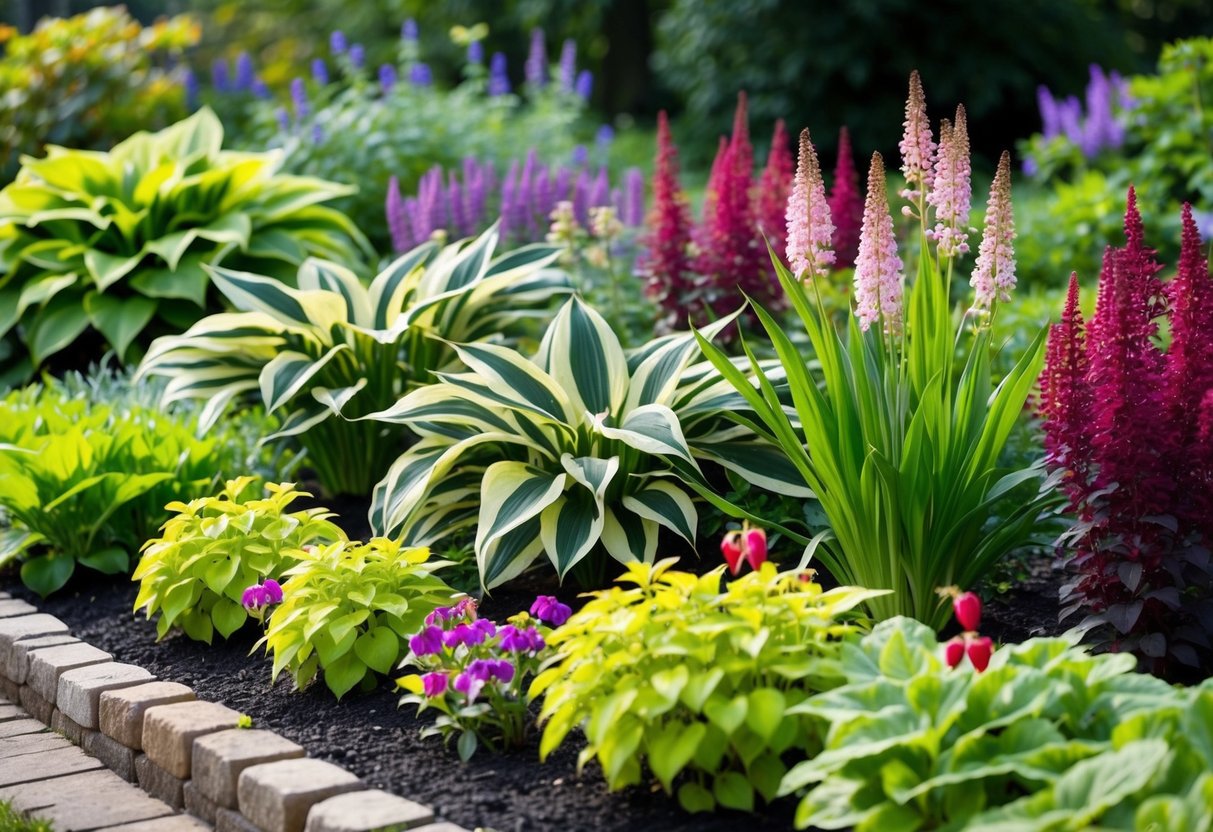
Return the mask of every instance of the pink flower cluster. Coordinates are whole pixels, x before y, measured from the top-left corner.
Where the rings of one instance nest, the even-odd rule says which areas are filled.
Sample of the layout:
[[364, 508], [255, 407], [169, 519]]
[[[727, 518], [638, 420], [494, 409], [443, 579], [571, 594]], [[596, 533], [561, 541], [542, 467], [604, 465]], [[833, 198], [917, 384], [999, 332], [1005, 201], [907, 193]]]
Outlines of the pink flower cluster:
[[1013, 242], [1015, 233], [1011, 196], [1010, 163], [1009, 153], [1004, 151], [1000, 159], [987, 204], [983, 235], [970, 284], [975, 289], [974, 308], [980, 310], [990, 310], [996, 301], [1008, 301], [1016, 282]]
[[799, 158], [792, 192], [786, 207], [787, 239], [787, 258], [793, 272], [805, 279], [826, 276], [835, 259], [832, 247], [835, 230], [825, 192], [824, 181], [815, 149], [811, 141], [809, 132], [806, 128], [800, 135]]
[[926, 109], [926, 101], [919, 73], [915, 70], [910, 74], [909, 93], [906, 106], [903, 137], [898, 147], [903, 161], [902, 170], [907, 186], [900, 195], [913, 201], [924, 195], [933, 186], [936, 145], [934, 141]]
[[928, 203], [935, 209], [936, 226], [927, 233], [936, 241], [940, 257], [951, 257], [968, 252], [968, 228], [971, 206], [971, 161], [965, 109], [961, 104], [956, 111], [954, 121], [942, 120], [933, 186], [927, 197]]
[[899, 256], [892, 217], [889, 210], [885, 171], [882, 157], [877, 152], [872, 158], [869, 173], [866, 200], [854, 275], [856, 310], [861, 329], [865, 331], [879, 320], [886, 332], [895, 333], [900, 331], [902, 319], [903, 275], [903, 263]]

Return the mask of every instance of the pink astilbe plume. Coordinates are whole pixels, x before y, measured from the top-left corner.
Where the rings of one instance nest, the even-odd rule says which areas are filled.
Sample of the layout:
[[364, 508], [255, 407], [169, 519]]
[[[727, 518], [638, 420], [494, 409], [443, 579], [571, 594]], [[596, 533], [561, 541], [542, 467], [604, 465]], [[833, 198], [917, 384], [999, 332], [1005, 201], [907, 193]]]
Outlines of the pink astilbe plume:
[[691, 239], [691, 223], [687, 206], [679, 184], [678, 150], [673, 141], [666, 112], [662, 110], [658, 118], [657, 142], [658, 146], [652, 185], [653, 203], [648, 222], [649, 232], [646, 242], [642, 269], [647, 276], [646, 291], [671, 315], [681, 314], [682, 298], [692, 286], [691, 266], [689, 250]]
[[857, 255], [863, 216], [864, 203], [859, 188], [859, 175], [854, 162], [849, 132], [845, 126], [839, 130], [839, 142], [833, 182], [829, 197], [829, 208], [834, 227], [832, 244], [835, 252], [835, 266], [842, 268], [853, 266]]
[[1040, 411], [1044, 421], [1044, 440], [1047, 464], [1069, 471], [1062, 486], [1073, 506], [1078, 506], [1088, 493], [1089, 425], [1091, 398], [1083, 316], [1079, 307], [1079, 286], [1077, 274], [1072, 272], [1061, 322], [1052, 326], [1049, 331], [1044, 368], [1041, 377], [1041, 400]]
[[968, 230], [971, 202], [971, 161], [965, 109], [961, 104], [956, 111], [954, 122], [942, 121], [933, 184], [927, 198], [929, 204], [934, 208], [936, 224], [930, 234], [936, 241], [940, 257], [951, 257], [968, 252]]
[[925, 95], [919, 74], [915, 69], [911, 74], [909, 82], [909, 93], [906, 105], [903, 137], [899, 145], [902, 162], [902, 171], [908, 187], [900, 193], [904, 198], [915, 201], [933, 185], [934, 165], [936, 148], [927, 114]]
[[834, 230], [819, 162], [807, 128], [800, 133], [799, 155], [793, 190], [786, 204], [787, 258], [793, 272], [804, 279], [827, 276], [835, 257], [831, 247]]
[[861, 329], [867, 331], [874, 322], [881, 321], [887, 332], [900, 331], [902, 311], [903, 277], [903, 264], [898, 254], [893, 222], [889, 208], [883, 159], [879, 153], [874, 153], [870, 165], [863, 221], [854, 275], [856, 310]]
[[783, 251], [786, 238], [784, 221], [789, 192], [792, 186], [794, 164], [784, 121], [780, 119], [776, 122], [766, 165], [761, 175], [756, 195], [756, 211], [759, 229], [776, 252]]
[[1013, 242], [1015, 236], [1010, 177], [1010, 157], [1008, 152], [1003, 151], [991, 188], [986, 210], [984, 229], [974, 270], [970, 283], [975, 291], [973, 309], [989, 310], [996, 301], [1008, 301], [1016, 282]]

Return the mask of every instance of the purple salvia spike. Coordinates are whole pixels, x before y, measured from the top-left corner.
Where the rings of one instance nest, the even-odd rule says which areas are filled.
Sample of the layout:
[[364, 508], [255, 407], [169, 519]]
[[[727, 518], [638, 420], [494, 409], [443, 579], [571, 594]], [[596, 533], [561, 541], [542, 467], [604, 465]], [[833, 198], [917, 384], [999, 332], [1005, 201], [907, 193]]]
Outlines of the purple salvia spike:
[[645, 210], [645, 179], [643, 171], [635, 166], [625, 170], [624, 181], [625, 198], [621, 218], [622, 222], [629, 227], [637, 228], [643, 225]]
[[235, 89], [240, 90], [250, 90], [253, 85], [255, 72], [252, 59], [248, 52], [240, 52], [236, 60], [235, 85]]
[[588, 212], [590, 205], [590, 193], [592, 185], [591, 175], [587, 169], [582, 169], [577, 176], [574, 187], [573, 199], [574, 215], [578, 223], [584, 227], [588, 226]]
[[538, 226], [532, 210], [533, 200], [533, 183], [538, 163], [536, 151], [532, 148], [526, 156], [519, 181], [516, 203], [518, 211], [513, 224], [522, 234], [533, 235], [538, 231]]
[[461, 237], [467, 236], [472, 233], [468, 226], [467, 218], [464, 211], [463, 190], [455, 171], [451, 171], [448, 176], [448, 182], [446, 192], [446, 201], [450, 219], [450, 228], [452, 236]]
[[230, 70], [228, 62], [222, 59], [217, 59], [212, 63], [211, 74], [211, 78], [212, 86], [219, 92], [227, 92], [231, 90], [230, 81]]
[[1062, 132], [1057, 102], [1046, 86], [1040, 85], [1037, 90], [1037, 99], [1042, 121], [1042, 138], [1047, 141], [1057, 136]]
[[402, 253], [410, 249], [412, 241], [409, 235], [407, 220], [405, 214], [404, 201], [401, 194], [397, 177], [390, 176], [386, 200], [386, 216], [394, 252]]
[[541, 88], [545, 86], [547, 78], [547, 57], [543, 30], [539, 28], [534, 28], [531, 33], [530, 49], [525, 65], [525, 78], [528, 84], [536, 88]]
[[606, 167], [600, 167], [597, 175], [591, 187], [589, 198], [589, 207], [600, 207], [609, 205], [610, 193], [610, 187], [609, 176]]
[[575, 41], [571, 39], [566, 39], [562, 46], [559, 68], [559, 81], [561, 93], [573, 93], [576, 80], [576, 59], [577, 49]]
[[519, 171], [518, 163], [515, 159], [510, 165], [503, 183], [501, 191], [500, 220], [500, 232], [502, 239], [506, 239], [514, 228], [512, 221], [515, 212], [516, 190], [517, 179]]
[[569, 190], [572, 183], [572, 171], [568, 168], [564, 166], [560, 166], [557, 170], [555, 178], [555, 190], [558, 201], [569, 200], [573, 197]]

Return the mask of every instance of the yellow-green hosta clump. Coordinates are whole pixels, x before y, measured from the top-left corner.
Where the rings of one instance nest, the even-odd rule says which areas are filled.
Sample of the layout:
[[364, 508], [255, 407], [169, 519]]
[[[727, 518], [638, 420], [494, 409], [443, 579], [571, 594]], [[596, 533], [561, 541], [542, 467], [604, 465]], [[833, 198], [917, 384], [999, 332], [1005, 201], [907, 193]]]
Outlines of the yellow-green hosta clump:
[[328, 688], [339, 698], [357, 685], [372, 686], [378, 676], [389, 673], [406, 652], [407, 638], [421, 628], [427, 615], [440, 606], [449, 605], [456, 594], [442, 579], [432, 574], [450, 562], [430, 559], [430, 551], [422, 547], [406, 547], [388, 538], [375, 538], [366, 543], [341, 541], [308, 549], [299, 555], [299, 562], [287, 571], [281, 588], [283, 599], [270, 615], [265, 636], [259, 643], [273, 656], [273, 679], [286, 669], [292, 674], [297, 689], [302, 689], [321, 672]]
[[26, 157], [15, 181], [0, 192], [0, 339], [8, 335], [10, 355], [0, 369], [11, 381], [27, 375], [92, 327], [122, 360], [135, 354], [146, 335], [180, 331], [218, 305], [204, 266], [222, 263], [291, 277], [297, 265], [313, 254], [356, 263], [368, 247], [362, 234], [343, 214], [322, 204], [353, 192], [353, 188], [317, 179], [280, 174], [282, 152], [242, 153], [222, 150], [223, 127], [213, 113], [206, 109], [158, 133], [136, 133], [106, 153], [49, 146], [45, 158]]
[[779, 572], [770, 561], [742, 577], [725, 582], [723, 565], [702, 576], [674, 570], [675, 558], [653, 564], [630, 563], [619, 587], [594, 593], [592, 600], [547, 638], [556, 656], [530, 687], [531, 697], [543, 696], [541, 757], [549, 756], [575, 728], [582, 728], [587, 742], [578, 764], [597, 759], [612, 790], [642, 783], [646, 768], [668, 793], [679, 779], [678, 800], [690, 812], [718, 806], [752, 811], [757, 798], [773, 800], [787, 769], [784, 757], [812, 755], [821, 742], [812, 720], [790, 711], [814, 693], [843, 683], [839, 660], [842, 638], [858, 630], [845, 614], [883, 592], [847, 587], [824, 591], [808, 571]]
[[368, 414], [388, 408], [413, 387], [433, 382], [435, 373], [460, 367], [455, 349], [450, 343], [513, 339], [525, 333], [530, 320], [555, 297], [570, 291], [566, 275], [550, 267], [559, 253], [553, 246], [527, 246], [493, 257], [499, 237], [496, 226], [474, 240], [441, 247], [430, 241], [397, 258], [365, 286], [351, 270], [332, 262], [311, 258], [299, 268], [296, 290], [268, 277], [221, 268], [211, 269], [214, 284], [235, 311], [202, 319], [182, 335], [159, 339], [152, 345], [140, 373], [168, 377], [164, 400], [204, 399], [207, 417], [214, 418], [232, 398], [252, 391], [270, 413], [282, 413], [283, 426], [271, 439], [298, 436], [327, 493], [367, 494], [405, 444], [408, 432], [398, 425], [359, 420]]
[[[483, 585], [490, 588], [513, 578], [545, 551], [561, 578], [584, 561], [588, 582], [599, 581], [608, 556], [622, 562], [653, 560], [662, 526], [694, 545], [698, 516], [692, 493], [710, 494], [698, 460], [717, 462], [753, 483], [783, 493], [806, 497], [809, 493], [779, 450], [724, 419], [723, 411], [747, 409], [743, 398], [707, 364], [691, 364], [698, 351], [691, 333], [666, 336], [628, 355], [602, 316], [574, 296], [556, 315], [533, 358], [494, 344], [452, 344], [468, 371], [441, 373], [439, 382], [413, 391], [390, 408], [367, 418], [408, 426], [422, 439], [396, 461], [374, 492], [371, 521], [382, 533], [402, 532], [406, 541], [426, 546], [461, 528], [476, 526], [475, 550]], [[735, 313], [708, 327], [713, 333], [732, 323]]]
[[134, 610], [144, 610], [149, 619], [158, 613], [157, 634], [160, 639], [176, 626], [193, 639], [210, 643], [216, 630], [225, 639], [244, 625], [249, 616], [242, 602], [243, 591], [267, 578], [278, 578], [295, 559], [304, 555], [304, 547], [346, 540], [345, 534], [329, 520], [335, 515], [322, 508], [289, 511], [290, 505], [301, 497], [312, 496], [288, 483], [264, 485], [265, 496], [257, 497], [253, 476], [229, 480], [219, 495], [168, 504], [167, 509], [177, 513], [164, 525], [161, 537], [147, 541], [133, 579], [141, 582]]

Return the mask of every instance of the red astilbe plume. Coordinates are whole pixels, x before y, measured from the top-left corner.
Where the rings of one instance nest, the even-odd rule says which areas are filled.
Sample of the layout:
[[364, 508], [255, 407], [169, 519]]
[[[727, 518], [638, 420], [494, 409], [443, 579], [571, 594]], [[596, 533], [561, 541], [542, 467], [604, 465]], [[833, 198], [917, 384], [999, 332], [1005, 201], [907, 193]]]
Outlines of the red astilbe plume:
[[849, 133], [845, 125], [839, 132], [838, 154], [832, 186], [828, 201], [831, 215], [834, 224], [833, 247], [836, 254], [835, 268], [853, 267], [857, 253], [862, 223], [864, 203], [859, 187], [859, 174], [854, 161]]
[[693, 287], [690, 252], [691, 224], [688, 207], [680, 186], [678, 152], [672, 137], [666, 112], [662, 111], [658, 116], [657, 151], [652, 185], [653, 203], [648, 222], [649, 231], [645, 243], [646, 253], [641, 267], [646, 275], [646, 293], [655, 300], [667, 315], [666, 324], [672, 326], [682, 323], [678, 318], [685, 314], [684, 298]]
[[756, 195], [756, 212], [759, 229], [776, 252], [783, 252], [786, 247], [786, 208], [795, 168], [784, 121], [780, 119], [776, 122], [766, 165], [761, 175]]
[[1072, 273], [1061, 322], [1052, 326], [1048, 338], [1045, 363], [1041, 379], [1041, 400], [1040, 411], [1044, 421], [1044, 440], [1047, 465], [1067, 471], [1062, 486], [1070, 501], [1070, 509], [1076, 513], [1089, 493], [1087, 463], [1090, 451], [1089, 421], [1091, 410], [1091, 392], [1088, 380], [1088, 363], [1083, 316], [1079, 307], [1079, 285], [1076, 273]]

